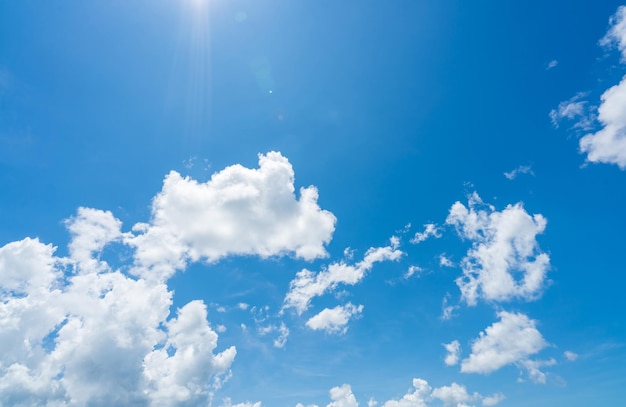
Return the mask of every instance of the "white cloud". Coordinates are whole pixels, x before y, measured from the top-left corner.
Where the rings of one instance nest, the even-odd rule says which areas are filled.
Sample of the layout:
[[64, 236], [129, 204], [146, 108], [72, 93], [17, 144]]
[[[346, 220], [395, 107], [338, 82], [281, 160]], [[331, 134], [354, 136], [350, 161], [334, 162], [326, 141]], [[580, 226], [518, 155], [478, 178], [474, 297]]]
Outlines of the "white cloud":
[[502, 311], [498, 313], [499, 321], [486, 328], [472, 344], [472, 351], [469, 357], [463, 360], [461, 364], [461, 371], [467, 373], [478, 373], [487, 374], [511, 364], [523, 364], [529, 362], [528, 357], [539, 352], [546, 347], [547, 343], [537, 329], [535, 321], [520, 313], [511, 313]]
[[509, 172], [505, 172], [504, 175], [507, 179], [512, 180], [514, 180], [517, 176], [521, 174], [525, 174], [534, 175], [534, 173], [531, 166], [529, 165], [522, 165]]
[[327, 407], [358, 407], [358, 403], [353, 393], [350, 385], [345, 384], [341, 386], [333, 387], [330, 391], [330, 397], [332, 402], [327, 405]]
[[284, 323], [280, 323], [282, 324], [278, 327], [279, 335], [274, 341], [273, 343], [275, 347], [279, 348], [283, 348], [286, 344], [290, 331], [289, 330]]
[[444, 320], [449, 320], [453, 317], [455, 316], [453, 312], [459, 308], [459, 306], [457, 305], [449, 305], [450, 295], [448, 292], [444, 297], [442, 301], [442, 313], [441, 318]]
[[[601, 103], [597, 110], [597, 119], [602, 128], [594, 133], [590, 133], [581, 138], [579, 144], [581, 153], [586, 153], [588, 162], [613, 164], [618, 165], [622, 170], [626, 169], [626, 119], [623, 113], [626, 108], [626, 75], [618, 84], [606, 90], [601, 96]], [[617, 11], [610, 19], [610, 28], [600, 44], [607, 47], [616, 46], [622, 54], [621, 61], [626, 63], [626, 7], [620, 6]]]
[[387, 246], [383, 247], [371, 248], [366, 252], [363, 260], [354, 265], [349, 265], [342, 261], [333, 263], [321, 272], [317, 273], [304, 269], [297, 273], [295, 279], [290, 282], [290, 287], [284, 301], [283, 309], [291, 308], [295, 308], [299, 315], [303, 313], [309, 306], [312, 299], [334, 289], [341, 284], [350, 285], [354, 285], [361, 281], [369, 270], [370, 271], [375, 263], [386, 261], [394, 261], [399, 259], [404, 253], [393, 246]]
[[546, 69], [547, 70], [549, 70], [554, 68], [558, 65], [558, 61], [556, 60], [552, 60], [547, 64]]
[[246, 402], [236, 404], [232, 404], [232, 402], [231, 398], [225, 398], [222, 403], [221, 407], [260, 407], [262, 406], [261, 402], [257, 402], [253, 403], [248, 401]]
[[564, 118], [570, 121], [574, 121], [573, 128], [584, 130], [590, 130], [593, 126], [595, 116], [592, 112], [593, 107], [589, 105], [587, 101], [582, 99], [588, 95], [584, 92], [580, 92], [568, 100], [561, 102], [556, 109], [552, 109], [549, 115], [554, 126], [554, 127], [558, 128], [560, 123]]
[[[212, 393], [230, 377], [230, 368], [237, 353], [233, 346], [217, 351], [218, 334], [208, 325], [206, 305], [200, 301], [193, 301], [180, 308], [176, 316], [170, 316], [173, 292], [168, 289], [165, 281], [175, 270], [184, 268], [187, 262], [199, 260], [216, 261], [227, 255], [253, 254], [263, 257], [286, 254], [308, 259], [325, 256], [324, 246], [330, 239], [334, 230], [335, 216], [317, 206], [317, 191], [312, 186], [301, 190], [299, 199], [294, 195], [293, 171], [288, 161], [277, 152], [259, 157], [260, 169], [232, 166], [215, 174], [209, 182], [201, 184], [172, 172], [165, 180], [163, 189], [153, 201], [151, 222], [134, 226], [133, 233], [121, 233], [121, 222], [108, 211], [82, 208], [65, 223], [72, 237], [67, 258], [54, 257], [55, 247], [29, 238], [0, 247], [0, 350], [0, 405], [146, 405], [163, 406], [208, 404]], [[113, 241], [135, 247], [133, 277], [111, 268], [101, 257], [103, 249]], [[282, 324], [275, 345], [283, 347], [289, 330]], [[365, 263], [378, 261], [385, 253], [372, 253]]]
[[[455, 407], [470, 407], [465, 403], [474, 402], [481, 402], [485, 406], [492, 406], [504, 400], [504, 395], [498, 393], [488, 397], [484, 397], [475, 391], [473, 394], [468, 393], [466, 387], [457, 383], [432, 389], [427, 381], [419, 378], [414, 378], [412, 382], [412, 386], [405, 395], [398, 399], [391, 399], [382, 404], [382, 407], [429, 407], [434, 400], [435, 405], [440, 405], [436, 400], [443, 402], [444, 406]], [[332, 402], [326, 407], [357, 407], [358, 403], [349, 384], [331, 388], [330, 395]], [[374, 398], [370, 398], [367, 404], [370, 407], [380, 405]], [[295, 407], [305, 407], [304, 404], [298, 403]], [[315, 405], [310, 405], [307, 407], [318, 407]]]
[[[173, 295], [164, 283], [132, 278], [110, 268], [104, 261], [96, 260], [108, 236], [117, 236], [117, 233], [92, 233], [101, 229], [102, 223], [87, 221], [105, 213], [82, 211], [67, 227], [83, 221], [81, 228], [74, 228], [70, 251], [75, 259], [54, 258], [54, 248], [31, 238], [0, 247], [0, 349], [0, 405], [129, 405], [150, 403], [162, 406], [175, 405], [182, 401], [193, 404], [205, 402], [223, 374], [227, 373], [235, 355], [235, 348], [231, 347], [220, 353], [214, 353], [218, 335], [211, 330], [206, 319], [206, 307], [200, 302], [193, 302], [180, 309], [179, 316], [168, 320]], [[98, 264], [97, 268], [82, 268], [79, 274], [64, 274], [63, 266], [78, 260], [86, 264]]]
[[110, 211], [103, 211], [90, 208], [79, 207], [76, 215], [65, 222], [68, 229], [72, 236], [71, 242], [69, 245], [70, 256], [77, 264], [78, 270], [87, 272], [101, 270], [107, 266], [93, 258], [93, 254], [101, 251], [105, 245], [122, 237], [121, 229], [122, 223], [117, 219], [113, 215]]
[[600, 45], [608, 47], [616, 45], [622, 56], [622, 62], [626, 62], [626, 6], [620, 6], [614, 15], [610, 17], [609, 23], [610, 27], [607, 33], [600, 41]]
[[598, 120], [601, 124], [602, 128], [596, 132], [585, 135], [580, 141], [580, 149], [582, 153], [587, 153], [587, 161], [598, 163], [616, 164], [622, 169], [626, 169], [626, 117], [623, 113], [626, 108], [626, 75], [618, 85], [613, 86], [604, 92], [601, 97], [601, 103], [598, 109]]
[[404, 276], [404, 278], [408, 279], [408, 278], [412, 277], [415, 273], [420, 273], [424, 271], [424, 269], [418, 266], [412, 265], [408, 267], [408, 269]]
[[491, 396], [485, 397], [482, 401], [482, 405], [485, 406], [492, 406], [496, 405], [505, 399], [505, 396], [501, 393], [496, 393]]
[[453, 366], [458, 364], [460, 356], [461, 348], [460, 344], [458, 340], [455, 340], [451, 342], [443, 345], [448, 353], [445, 358], [444, 361], [447, 366]]
[[329, 333], [342, 334], [347, 331], [347, 325], [350, 319], [361, 314], [364, 305], [355, 306], [349, 302], [348, 304], [330, 309], [326, 308], [316, 315], [309, 319], [306, 323], [308, 327], [314, 330], [323, 330]]
[[437, 388], [432, 391], [432, 397], [441, 400], [445, 406], [450, 406], [459, 407], [464, 406], [466, 402], [472, 401], [474, 399], [480, 397], [477, 395], [469, 395], [465, 387], [456, 383], [453, 383], [449, 386], [444, 386]]
[[441, 238], [441, 232], [436, 225], [431, 223], [432, 224], [424, 224], [424, 232], [417, 232], [414, 236], [410, 241], [411, 243], [416, 244], [420, 243], [426, 240], [431, 237], [437, 238]]
[[531, 381], [541, 384], [545, 384], [547, 380], [547, 374], [539, 369], [545, 366], [552, 366], [556, 364], [556, 359], [542, 360], [534, 360], [526, 359], [518, 362], [518, 366], [526, 370], [529, 377]]
[[166, 323], [168, 338], [163, 348], [155, 350], [147, 354], [144, 359], [144, 376], [147, 382], [147, 392], [153, 405], [176, 405], [193, 400], [209, 399], [207, 384], [215, 373], [221, 374], [227, 372], [234, 360], [236, 353], [235, 347], [231, 347], [216, 355], [212, 354], [217, 345], [218, 335], [208, 326], [206, 307], [201, 301], [192, 301], [179, 310], [177, 317], [170, 320]]
[[569, 361], [573, 361], [577, 360], [579, 355], [571, 351], [565, 351], [564, 354], [565, 358]]
[[439, 257], [439, 263], [441, 267], [454, 267], [455, 265], [445, 254], [441, 254]]
[[462, 262], [463, 276], [458, 278], [456, 282], [460, 289], [464, 300], [470, 305], [475, 305], [479, 298], [491, 301], [506, 301], [516, 298], [532, 300], [538, 297], [544, 285], [546, 274], [549, 268], [549, 256], [540, 250], [536, 237], [544, 231], [547, 221], [541, 214], [529, 215], [520, 203], [509, 205], [502, 211], [496, 211], [494, 207], [485, 205], [475, 192], [470, 198], [468, 208], [458, 201], [453, 205], [446, 220], [448, 224], [455, 226], [460, 236], [472, 241], [472, 245]]
[[290, 332], [286, 325], [282, 321], [280, 325], [270, 325], [258, 328], [258, 333], [263, 336], [273, 332], [278, 332], [278, 336], [274, 339], [273, 343], [274, 347], [278, 348], [282, 348], [285, 346]]
[[382, 407], [427, 407], [427, 402], [430, 398], [431, 388], [428, 384], [428, 382], [422, 379], [415, 378], [413, 381], [413, 388], [399, 400], [390, 400], [384, 403]]
[[152, 218], [149, 224], [138, 224], [133, 228], [134, 234], [125, 238], [126, 243], [136, 248], [136, 267], [134, 272], [146, 278], [156, 276], [161, 279], [168, 277], [176, 270], [184, 268], [186, 260], [196, 261], [202, 259], [212, 263], [230, 255], [257, 255], [263, 258], [278, 255], [290, 254], [308, 260], [326, 256], [325, 244], [329, 242], [332, 236], [336, 219], [333, 214], [320, 208], [317, 203], [318, 193], [315, 187], [300, 188], [299, 200], [294, 193], [294, 173], [290, 162], [278, 152], [271, 152], [265, 155], [259, 155], [259, 169], [249, 169], [239, 165], [230, 166], [214, 174], [208, 182], [201, 183], [172, 171], [165, 178], [161, 192], [154, 198], [152, 206]]

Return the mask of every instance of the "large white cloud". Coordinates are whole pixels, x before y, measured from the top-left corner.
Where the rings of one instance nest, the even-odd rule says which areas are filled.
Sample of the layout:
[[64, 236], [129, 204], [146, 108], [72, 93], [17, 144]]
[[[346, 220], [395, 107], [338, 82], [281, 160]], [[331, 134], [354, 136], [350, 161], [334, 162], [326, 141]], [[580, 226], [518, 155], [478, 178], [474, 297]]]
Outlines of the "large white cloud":
[[538, 367], [531, 363], [527, 366], [523, 365], [529, 360], [529, 356], [536, 354], [545, 348], [548, 344], [536, 327], [536, 322], [523, 314], [503, 311], [498, 313], [499, 321], [486, 328], [472, 344], [470, 356], [461, 362], [461, 371], [467, 373], [480, 373], [485, 374], [490, 373], [510, 364], [517, 364], [522, 367]]
[[230, 255], [257, 255], [261, 257], [289, 254], [308, 260], [326, 256], [324, 245], [331, 240], [336, 220], [333, 214], [320, 208], [317, 203], [318, 193], [315, 187], [300, 188], [299, 200], [294, 193], [294, 172], [289, 161], [278, 152], [271, 152], [265, 155], [259, 155], [259, 169], [251, 169], [238, 165], [230, 166], [214, 174], [208, 182], [201, 183], [172, 171], [165, 178], [162, 190], [153, 200], [151, 221], [147, 224], [139, 224], [134, 227], [135, 234], [126, 237], [126, 242], [136, 248], [136, 273], [143, 276], [166, 276], [183, 267], [187, 260], [196, 261], [200, 259], [213, 262]]
[[540, 250], [536, 237], [544, 231], [547, 223], [546, 219], [541, 214], [529, 215], [521, 204], [509, 205], [502, 211], [497, 211], [494, 207], [484, 204], [475, 192], [470, 198], [468, 208], [457, 201], [451, 208], [446, 223], [455, 226], [460, 236], [471, 241], [472, 245], [462, 263], [463, 275], [456, 280], [465, 301], [470, 305], [475, 305], [480, 298], [490, 301], [506, 301], [516, 298], [528, 300], [536, 299], [542, 290], [549, 267], [549, 256]]
[[295, 308], [299, 315], [308, 308], [312, 299], [334, 289], [340, 284], [351, 285], [355, 285], [363, 279], [368, 271], [370, 271], [375, 263], [386, 261], [396, 261], [405, 253], [398, 249], [396, 239], [392, 238], [392, 244], [388, 246], [374, 248], [370, 248], [366, 253], [363, 260], [353, 265], [349, 265], [342, 261], [330, 264], [325, 270], [317, 273], [304, 269], [297, 273], [295, 279], [291, 281], [289, 290], [285, 298], [283, 309]]
[[[82, 207], [65, 223], [71, 235], [68, 258], [55, 257], [55, 247], [30, 238], [0, 246], [0, 401], [0, 405], [82, 405], [99, 406], [122, 405], [183, 406], [208, 405], [216, 389], [227, 379], [236, 354], [234, 346], [218, 351], [218, 335], [209, 325], [206, 305], [200, 301], [192, 301], [179, 309], [176, 316], [170, 316], [173, 292], [167, 288], [167, 279], [178, 269], [183, 269], [189, 261], [205, 260], [211, 262], [230, 255], [257, 255], [261, 257], [289, 254], [308, 260], [326, 255], [324, 246], [330, 239], [334, 230], [335, 216], [317, 206], [317, 190], [313, 187], [301, 189], [299, 200], [294, 193], [294, 174], [290, 164], [279, 152], [259, 156], [259, 169], [249, 169], [236, 165], [215, 174], [209, 182], [202, 184], [173, 172], [166, 177], [162, 191], [154, 198], [150, 223], [136, 225], [131, 232], [122, 232], [121, 223], [111, 212]], [[132, 264], [122, 265], [120, 270], [113, 269], [102, 257], [103, 249], [114, 241], [135, 248]], [[284, 346], [289, 329], [281, 323], [276, 346]]]
[[[213, 353], [218, 336], [208, 326], [204, 304], [193, 302], [182, 308], [178, 317], [168, 320], [172, 294], [164, 284], [132, 278], [110, 269], [102, 262], [91, 272], [84, 268], [80, 274], [63, 274], [61, 266], [74, 260], [53, 257], [53, 248], [32, 239], [26, 239], [0, 248], [0, 276], [12, 276], [16, 270], [26, 270], [19, 285], [13, 278], [0, 281], [0, 349], [0, 405], [90, 405], [97, 406], [120, 405], [152, 405], [167, 406], [189, 404], [194, 405], [208, 399], [211, 389], [216, 387], [213, 380], [229, 370], [235, 354], [234, 347], [219, 353]], [[86, 237], [78, 233], [74, 241], [80, 241]]]

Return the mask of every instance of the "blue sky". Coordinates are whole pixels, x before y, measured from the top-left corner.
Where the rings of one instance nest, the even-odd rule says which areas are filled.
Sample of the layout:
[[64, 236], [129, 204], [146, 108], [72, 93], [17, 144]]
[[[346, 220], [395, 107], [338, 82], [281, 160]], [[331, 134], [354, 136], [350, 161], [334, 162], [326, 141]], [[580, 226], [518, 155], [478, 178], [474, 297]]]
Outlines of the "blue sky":
[[0, 1], [0, 349], [0, 405], [127, 405], [240, 407], [303, 406], [352, 407], [616, 405], [626, 396], [626, 301], [623, 295], [626, 155], [626, 10], [616, 1], [556, 1], [549, 4], [453, 1], [395, 1], [215, 0], [75, 2]]

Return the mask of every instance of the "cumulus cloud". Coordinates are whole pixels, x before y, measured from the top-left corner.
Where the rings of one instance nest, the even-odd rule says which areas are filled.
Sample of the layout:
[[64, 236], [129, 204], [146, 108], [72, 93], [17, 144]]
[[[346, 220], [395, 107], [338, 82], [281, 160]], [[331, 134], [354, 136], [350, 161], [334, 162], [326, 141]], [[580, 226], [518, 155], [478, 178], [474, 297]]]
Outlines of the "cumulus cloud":
[[353, 393], [350, 385], [345, 384], [341, 386], [333, 387], [330, 391], [330, 397], [332, 402], [327, 405], [327, 407], [358, 407], [358, 403]]
[[447, 366], [453, 366], [458, 364], [460, 356], [461, 348], [460, 344], [458, 340], [455, 340], [451, 342], [443, 345], [448, 353], [445, 358], [444, 361]]
[[536, 299], [542, 290], [550, 263], [549, 256], [540, 250], [536, 237], [544, 231], [547, 223], [546, 219], [541, 214], [529, 215], [520, 203], [509, 205], [502, 211], [497, 211], [493, 206], [485, 205], [475, 192], [470, 198], [468, 208], [457, 201], [450, 209], [446, 223], [455, 226], [460, 236], [471, 241], [472, 245], [462, 263], [463, 275], [456, 280], [465, 301], [470, 305], [475, 305], [480, 298], [490, 301], [506, 301], [516, 298], [528, 300]]
[[585, 135], [580, 141], [580, 151], [587, 154], [587, 160], [591, 162], [598, 163], [616, 164], [622, 169], [626, 169], [626, 115], [623, 114], [626, 107], [626, 76], [618, 84], [610, 88], [603, 93], [601, 97], [601, 103], [598, 109], [598, 120], [603, 127], [596, 132]]
[[501, 393], [497, 393], [490, 396], [485, 397], [482, 401], [482, 405], [485, 406], [492, 406], [496, 405], [505, 399], [505, 396]]
[[184, 267], [187, 260], [215, 262], [229, 255], [255, 255], [265, 258], [272, 256], [288, 254], [307, 260], [323, 257], [327, 255], [324, 245], [331, 240], [336, 219], [333, 214], [320, 208], [317, 203], [318, 193], [314, 186], [299, 189], [299, 200], [294, 191], [294, 172], [289, 161], [278, 152], [271, 152], [265, 155], [259, 155], [259, 169], [250, 169], [236, 164], [215, 173], [207, 183], [201, 183], [172, 171], [165, 178], [162, 190], [153, 200], [151, 222], [144, 224], [138, 224], [133, 227], [133, 234], [126, 237], [125, 242], [136, 249], [136, 261], [134, 273], [146, 278], [156, 275], [163, 278]]
[[[55, 246], [29, 238], [6, 244], [0, 248], [0, 405], [139, 405], [168, 406], [209, 404], [213, 394], [230, 376], [230, 368], [236, 356], [235, 346], [218, 350], [218, 334], [209, 325], [206, 305], [201, 301], [191, 301], [170, 315], [173, 293], [167, 286], [167, 279], [178, 269], [183, 269], [189, 261], [203, 260], [211, 262], [230, 255], [256, 255], [263, 257], [288, 254], [308, 260], [326, 255], [324, 247], [334, 232], [335, 216], [317, 206], [317, 192], [314, 187], [301, 189], [298, 200], [293, 187], [294, 174], [290, 164], [279, 152], [259, 156], [259, 169], [249, 169], [236, 165], [217, 173], [206, 183], [202, 184], [173, 172], [166, 177], [162, 191], [153, 200], [151, 222], [136, 225], [131, 232], [122, 232], [122, 224], [111, 212], [82, 207], [66, 223], [71, 238], [68, 257], [55, 257]], [[102, 251], [114, 241], [134, 248], [132, 264], [116, 269], [102, 259]], [[282, 324], [277, 329], [276, 346], [283, 347], [289, 330]], [[386, 254], [372, 254], [368, 261], [374, 262]], [[260, 403], [236, 405], [258, 407]]]
[[327, 333], [342, 334], [347, 331], [347, 325], [350, 319], [355, 317], [361, 314], [363, 309], [363, 305], [356, 306], [350, 303], [330, 309], [326, 308], [316, 315], [309, 319], [306, 323], [308, 327], [314, 330], [325, 330]]
[[473, 395], [468, 394], [467, 389], [463, 386], [453, 382], [450, 386], [444, 386], [437, 388], [432, 391], [432, 397], [441, 400], [445, 406], [452, 406], [457, 407], [466, 406], [465, 402], [469, 402], [475, 399], [479, 398], [479, 394]]
[[[31, 238], [0, 247], [0, 276], [13, 276], [18, 270], [31, 270], [21, 274], [21, 280], [6, 277], [1, 281], [0, 334], [0, 405], [44, 405], [49, 403], [97, 406], [147, 404], [170, 406], [182, 402], [195, 403], [207, 400], [217, 378], [229, 370], [236, 352], [232, 347], [216, 354], [217, 335], [208, 325], [204, 303], [193, 302], [180, 309], [177, 317], [168, 319], [173, 294], [165, 284], [132, 278], [110, 268], [101, 261], [95, 270], [82, 269], [81, 273], [66, 273], [63, 267], [74, 260], [54, 257], [54, 248]], [[88, 242], [86, 237], [76, 231], [72, 242]]]
[[[601, 96], [601, 103], [597, 110], [597, 120], [602, 127], [596, 132], [587, 134], [580, 139], [579, 145], [581, 153], [586, 153], [588, 162], [614, 164], [619, 166], [622, 170], [626, 168], [626, 119], [623, 113], [626, 108], [626, 75], [618, 84], [606, 90]], [[621, 54], [621, 61], [626, 63], [626, 7], [620, 6], [617, 11], [610, 19], [610, 28], [600, 44], [607, 47], [616, 46]]]
[[[412, 382], [412, 387], [401, 398], [395, 399], [391, 399], [382, 404], [382, 407], [427, 407], [435, 405], [440, 405], [437, 400], [443, 402], [444, 406], [455, 407], [470, 407], [467, 403], [482, 402], [486, 406], [491, 406], [495, 405], [504, 399], [504, 395], [497, 393], [491, 396], [485, 397], [476, 392], [470, 394], [464, 386], [453, 382], [451, 385], [438, 387], [433, 389], [426, 380], [418, 378], [414, 378]], [[344, 385], [332, 388], [330, 394], [332, 402], [326, 407], [357, 407], [358, 403], [349, 384]], [[380, 404], [371, 397], [366, 405], [372, 407]], [[298, 403], [295, 407], [305, 407], [304, 404]], [[318, 407], [315, 405], [310, 405], [307, 407]]]
[[294, 308], [300, 315], [308, 308], [312, 299], [335, 289], [341, 284], [352, 285], [359, 283], [372, 268], [375, 263], [386, 261], [397, 261], [404, 253], [393, 244], [384, 247], [370, 248], [366, 253], [363, 260], [353, 265], [349, 265], [342, 261], [333, 263], [319, 273], [315, 273], [306, 269], [304, 269], [297, 273], [295, 279], [290, 282], [289, 290], [284, 301], [283, 309]]
[[420, 243], [426, 240], [431, 237], [437, 238], [441, 238], [441, 232], [437, 226], [438, 225], [432, 224], [424, 224], [424, 232], [417, 232], [414, 236], [410, 241], [411, 243], [416, 244]]
[[477, 373], [488, 374], [510, 364], [516, 364], [529, 369], [534, 362], [530, 361], [528, 357], [539, 352], [548, 345], [543, 337], [536, 327], [536, 322], [523, 314], [503, 311], [498, 313], [499, 321], [486, 328], [472, 344], [470, 356], [461, 362], [461, 371], [467, 373]]
[[509, 172], [505, 172], [504, 175], [507, 179], [512, 180], [513, 180], [518, 177], [517, 176], [521, 174], [525, 174], [534, 175], [534, 173], [531, 166], [529, 165], [522, 165], [518, 167]]

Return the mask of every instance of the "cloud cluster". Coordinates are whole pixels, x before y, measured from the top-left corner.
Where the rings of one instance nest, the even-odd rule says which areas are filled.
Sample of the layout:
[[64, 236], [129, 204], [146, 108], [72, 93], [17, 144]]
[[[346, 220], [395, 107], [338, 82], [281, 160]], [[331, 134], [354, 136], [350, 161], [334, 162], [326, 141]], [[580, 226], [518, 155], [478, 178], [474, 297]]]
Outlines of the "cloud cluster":
[[[334, 231], [335, 216], [317, 206], [317, 190], [313, 187], [301, 189], [299, 200], [294, 193], [294, 175], [290, 164], [279, 152], [259, 156], [259, 169], [249, 169], [236, 165], [214, 174], [209, 182], [202, 184], [173, 172], [166, 176], [162, 191], [154, 198], [150, 223], [135, 225], [132, 232], [122, 232], [122, 224], [111, 212], [82, 207], [65, 223], [71, 236], [68, 257], [55, 257], [55, 247], [30, 238], [6, 244], [0, 250], [0, 405], [24, 406], [37, 405], [61, 406], [66, 405], [108, 406], [113, 405], [146, 405], [159, 406], [208, 405], [216, 389], [227, 379], [237, 352], [232, 346], [218, 352], [218, 335], [209, 325], [206, 305], [201, 301], [191, 301], [170, 315], [173, 294], [166, 280], [190, 261], [204, 260], [213, 262], [230, 255], [256, 255], [263, 257], [290, 254], [305, 260], [326, 256], [325, 246]], [[134, 249], [131, 263], [116, 269], [102, 259], [102, 251], [113, 242]], [[276, 347], [284, 346], [289, 330], [283, 323], [277, 329]], [[245, 402], [236, 406], [261, 406]]]
[[[0, 276], [5, 276], [0, 283], [0, 345], [3, 350], [0, 357], [0, 405], [158, 405], [165, 406], [200, 403], [209, 399], [211, 391], [219, 386], [220, 377], [228, 372], [236, 354], [234, 346], [216, 354], [217, 335], [208, 324], [206, 308], [202, 302], [191, 302], [179, 310], [177, 316], [168, 320], [173, 295], [164, 283], [133, 278], [111, 269], [102, 261], [84, 257], [89, 249], [95, 256], [114, 234], [101, 233], [106, 229], [100, 221], [111, 218], [108, 213], [81, 210], [69, 227], [74, 237], [70, 246], [71, 258], [55, 258], [53, 247], [30, 238], [0, 247]], [[90, 229], [86, 217], [96, 221]]]
[[[465, 386], [453, 383], [449, 386], [442, 386], [434, 389], [429, 385], [427, 381], [419, 378], [413, 378], [412, 386], [405, 395], [398, 399], [392, 399], [382, 403], [382, 407], [429, 407], [433, 401], [438, 400], [443, 403], [445, 407], [469, 407], [475, 405], [470, 403], [477, 403], [481, 402], [485, 406], [493, 406], [505, 399], [503, 395], [499, 393], [486, 397], [477, 393], [469, 394]], [[332, 388], [330, 391], [330, 397], [332, 401], [327, 407], [358, 407], [358, 403], [350, 385], [344, 383], [344, 385]], [[371, 398], [367, 405], [374, 406], [379, 404]], [[304, 404], [297, 404], [296, 407], [304, 407]]]
[[509, 205], [502, 211], [497, 211], [494, 207], [484, 204], [476, 192], [470, 197], [468, 207], [457, 201], [450, 209], [446, 223], [454, 226], [461, 237], [471, 241], [472, 245], [462, 263], [463, 275], [456, 280], [465, 301], [470, 305], [475, 305], [480, 298], [489, 301], [508, 301], [515, 298], [530, 300], [537, 298], [543, 287], [550, 264], [549, 256], [540, 250], [536, 237], [543, 232], [546, 226], [546, 220], [541, 214], [529, 215], [521, 204]]

